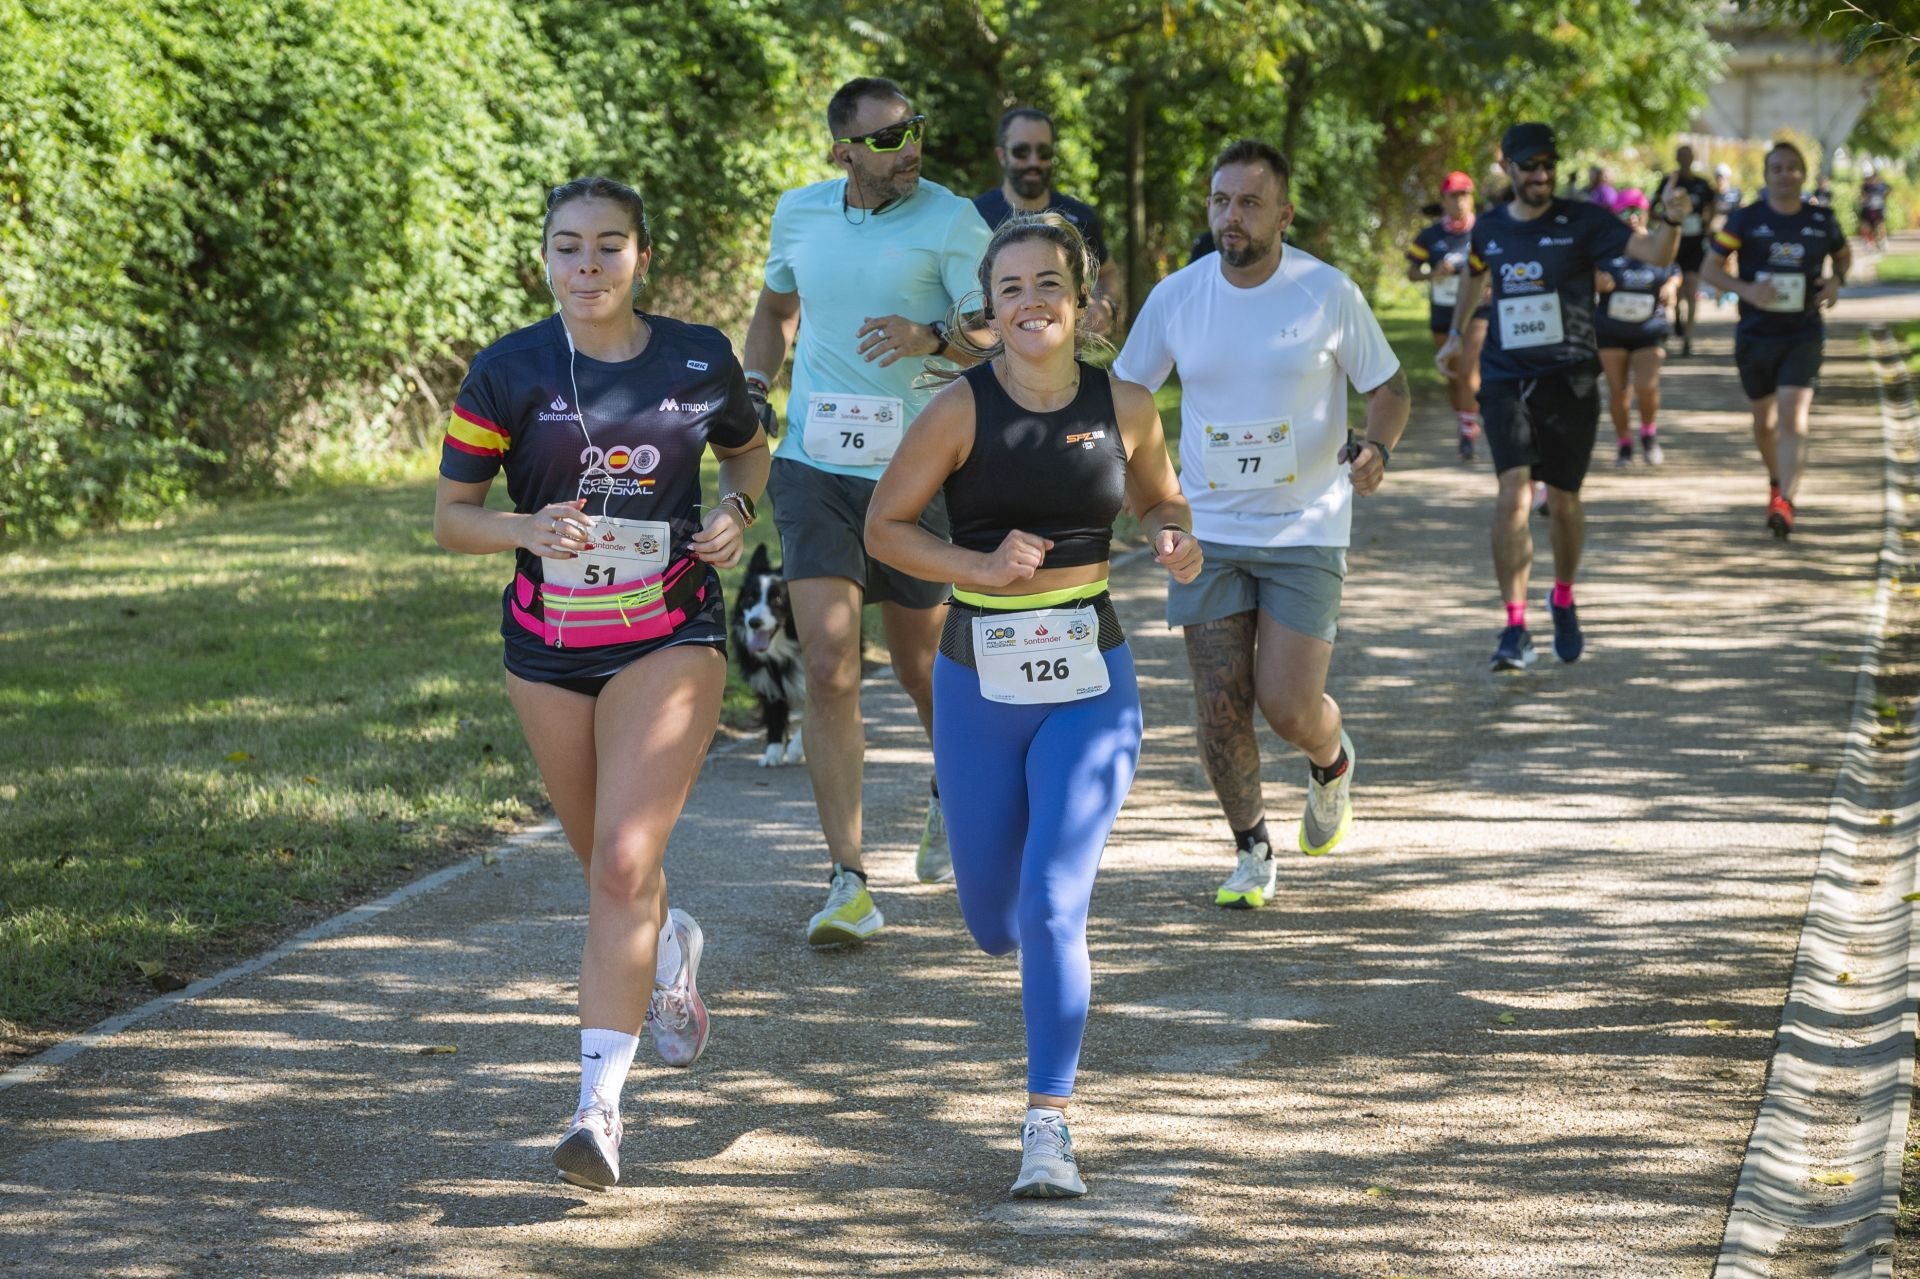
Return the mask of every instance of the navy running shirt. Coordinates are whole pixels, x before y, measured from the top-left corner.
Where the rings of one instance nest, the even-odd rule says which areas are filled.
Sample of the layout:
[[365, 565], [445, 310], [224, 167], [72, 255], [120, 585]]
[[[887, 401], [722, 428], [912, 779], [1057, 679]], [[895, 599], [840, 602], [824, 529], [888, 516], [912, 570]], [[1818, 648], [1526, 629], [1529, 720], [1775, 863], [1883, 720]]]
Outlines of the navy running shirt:
[[[1670, 317], [1659, 296], [1665, 283], [1682, 273], [1677, 266], [1654, 266], [1622, 255], [1601, 264], [1598, 270], [1614, 281], [1613, 293], [1600, 296], [1596, 314], [1596, 326], [1598, 335], [1615, 338], [1659, 337], [1670, 332]], [[1630, 318], [1642, 310], [1649, 311], [1643, 319]], [[1650, 302], [1631, 300], [1636, 298], [1649, 298]]]
[[1824, 327], [1816, 299], [1826, 259], [1847, 244], [1834, 209], [1805, 202], [1795, 214], [1780, 214], [1763, 198], [1734, 211], [1713, 237], [1709, 247], [1716, 256], [1736, 255], [1739, 280], [1754, 281], [1762, 274], [1799, 277], [1804, 283], [1790, 286], [1802, 292], [1801, 305], [1792, 311], [1763, 310], [1741, 299], [1736, 337], [1787, 337], [1823, 333]]
[[1633, 235], [1631, 228], [1598, 204], [1556, 198], [1537, 218], [1517, 220], [1505, 204], [1478, 217], [1472, 230], [1469, 266], [1474, 275], [1489, 274], [1492, 313], [1481, 359], [1483, 381], [1517, 381], [1565, 371], [1597, 362], [1593, 281], [1597, 264], [1622, 254]]
[[[1090, 205], [1055, 191], [1050, 191], [1047, 211], [1058, 212], [1077, 229], [1094, 257], [1097, 265], [1104, 266], [1109, 256], [1100, 217]], [[997, 186], [973, 198], [973, 203], [990, 229], [997, 230], [1014, 212], [1001, 187]]]
[[[1436, 295], [1451, 295], [1467, 274], [1466, 268], [1470, 249], [1471, 227], [1454, 232], [1448, 229], [1444, 218], [1430, 224], [1419, 232], [1405, 254], [1409, 263], [1429, 265], [1450, 257], [1456, 274], [1443, 280], [1429, 279], [1430, 327], [1435, 331], [1444, 331], [1450, 324], [1454, 308], [1451, 302], [1440, 302]], [[1489, 312], [1484, 301], [1473, 318], [1486, 318]], [[1444, 288], [1451, 280], [1453, 289]]]
[[[652, 334], [645, 349], [631, 360], [613, 364], [575, 355], [570, 376], [568, 339], [557, 315], [508, 335], [476, 355], [457, 397], [443, 446], [440, 474], [462, 484], [488, 481], [504, 470], [514, 509], [524, 515], [552, 503], [586, 497], [585, 515], [668, 522], [671, 528], [670, 559], [680, 559], [702, 523], [700, 461], [709, 442], [731, 449], [749, 444], [758, 428], [742, 372], [727, 338], [716, 329], [643, 313]], [[511, 645], [543, 647], [515, 622], [503, 597], [503, 634]], [[543, 558], [517, 548], [516, 569], [536, 586], [543, 582]]]

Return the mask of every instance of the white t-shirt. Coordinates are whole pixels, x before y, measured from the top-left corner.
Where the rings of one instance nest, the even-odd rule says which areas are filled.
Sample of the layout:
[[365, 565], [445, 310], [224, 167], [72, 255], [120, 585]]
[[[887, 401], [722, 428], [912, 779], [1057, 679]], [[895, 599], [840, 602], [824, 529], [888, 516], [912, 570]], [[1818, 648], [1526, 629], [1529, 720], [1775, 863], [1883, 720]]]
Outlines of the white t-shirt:
[[1384, 384], [1400, 364], [1359, 289], [1344, 273], [1299, 249], [1286, 245], [1274, 276], [1254, 288], [1239, 288], [1226, 281], [1217, 255], [1208, 255], [1170, 276], [1151, 292], [1112, 369], [1113, 375], [1157, 390], [1177, 366], [1182, 388], [1180, 456], [1182, 487], [1194, 512], [1195, 534], [1204, 541], [1243, 546], [1347, 546], [1350, 540], [1352, 491], [1348, 468], [1336, 459], [1347, 438], [1346, 385], [1366, 393]]

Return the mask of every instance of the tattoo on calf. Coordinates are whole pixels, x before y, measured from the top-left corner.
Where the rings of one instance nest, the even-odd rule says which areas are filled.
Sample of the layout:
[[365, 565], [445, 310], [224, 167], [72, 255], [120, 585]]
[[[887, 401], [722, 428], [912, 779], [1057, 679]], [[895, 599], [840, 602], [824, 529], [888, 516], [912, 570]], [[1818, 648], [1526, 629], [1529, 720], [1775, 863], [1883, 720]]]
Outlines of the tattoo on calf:
[[1261, 764], [1253, 720], [1256, 614], [1249, 612], [1183, 629], [1196, 697], [1198, 742], [1204, 767], [1230, 824], [1236, 829], [1248, 829], [1263, 816], [1264, 808], [1260, 774]]

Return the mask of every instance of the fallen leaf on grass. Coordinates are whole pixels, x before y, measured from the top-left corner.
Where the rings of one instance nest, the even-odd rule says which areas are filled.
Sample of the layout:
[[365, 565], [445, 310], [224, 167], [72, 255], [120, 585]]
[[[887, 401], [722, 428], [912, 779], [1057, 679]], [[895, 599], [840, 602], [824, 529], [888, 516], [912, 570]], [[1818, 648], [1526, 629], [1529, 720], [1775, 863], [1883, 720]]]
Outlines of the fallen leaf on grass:
[[1728, 1030], [1737, 1028], [1738, 1023], [1732, 1020], [1722, 1019], [1707, 1019], [1704, 1024], [1709, 1030]]
[[1369, 1197], [1380, 1198], [1389, 1196], [1393, 1193], [1389, 1188], [1378, 1185], [1371, 1185], [1366, 1188], [1364, 1193]]
[[1511, 1012], [1505, 1012], [1498, 1015], [1495, 1019], [1499, 1024], [1511, 1024], [1515, 1023], [1517, 1019], [1515, 1014]]
[[483, 867], [490, 867], [496, 864], [499, 859], [497, 852], [489, 850], [481, 855], [480, 862]]
[[1831, 1186], [1841, 1186], [1854, 1184], [1856, 1176], [1850, 1172], [1831, 1171], [1812, 1174], [1811, 1180], [1820, 1184]]
[[150, 979], [156, 976], [163, 971], [165, 966], [163, 962], [148, 960], [136, 960], [135, 965], [142, 974]]
[[458, 1050], [456, 1045], [448, 1044], [430, 1045], [418, 1050], [418, 1055], [449, 1055], [456, 1054]]
[[303, 781], [307, 784], [317, 786], [321, 784], [320, 779], [315, 776], [308, 775], [303, 777]]
[[397, 869], [404, 871], [413, 871], [415, 868], [415, 864], [411, 862], [403, 862], [397, 864]]
[[232, 763], [241, 763], [250, 761], [253, 757], [249, 752], [237, 749], [228, 753], [225, 757], [226, 761]]

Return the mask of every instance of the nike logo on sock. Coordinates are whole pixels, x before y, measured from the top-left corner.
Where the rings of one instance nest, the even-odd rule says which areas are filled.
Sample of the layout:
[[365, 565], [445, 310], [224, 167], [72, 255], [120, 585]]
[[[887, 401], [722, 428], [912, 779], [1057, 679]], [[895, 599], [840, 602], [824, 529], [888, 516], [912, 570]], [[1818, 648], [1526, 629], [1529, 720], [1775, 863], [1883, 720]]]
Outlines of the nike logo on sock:
[[599, 1052], [592, 1053], [583, 1053], [582, 1055], [583, 1059], [596, 1060], [600, 1060], [602, 1056]]

